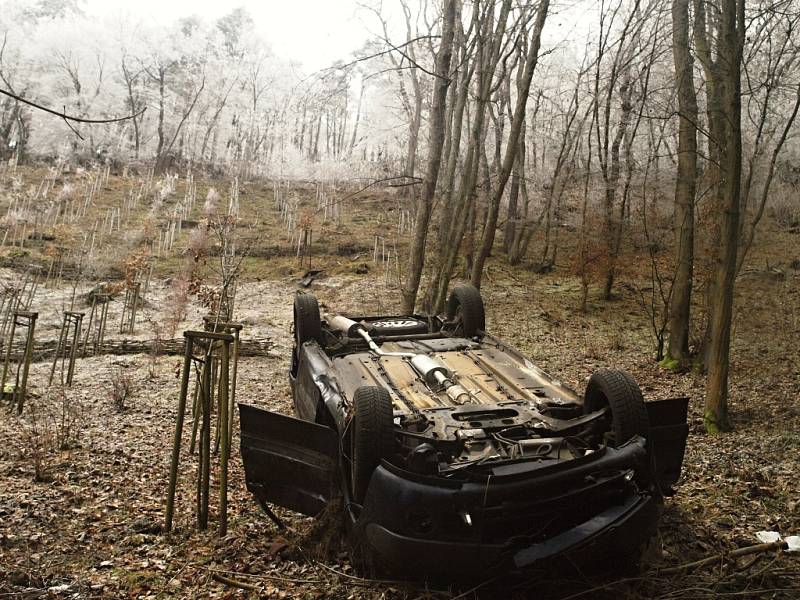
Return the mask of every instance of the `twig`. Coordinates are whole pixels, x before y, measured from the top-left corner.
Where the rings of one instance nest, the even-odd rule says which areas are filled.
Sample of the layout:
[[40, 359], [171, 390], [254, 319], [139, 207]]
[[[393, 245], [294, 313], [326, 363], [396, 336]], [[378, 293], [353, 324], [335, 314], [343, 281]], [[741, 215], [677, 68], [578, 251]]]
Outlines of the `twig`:
[[56, 111], [33, 102], [10, 92], [4, 89], [0, 88], [0, 93], [10, 97], [16, 100], [48, 113], [58, 116], [66, 120], [83, 123], [92, 123], [96, 124], [113, 123], [135, 118], [145, 113], [146, 107], [135, 114], [122, 117], [107, 119], [89, 119], [71, 116], [61, 112]]
[[[79, 139], [83, 141], [84, 139], [82, 135], [75, 129], [69, 121], [65, 115], [64, 120], [64, 121], [70, 129]], [[66, 106], [64, 106], [64, 113], [66, 113]]]
[[259, 591], [259, 586], [228, 577], [212, 571], [211, 577], [216, 581], [223, 584], [245, 590], [252, 591]]
[[216, 569], [197, 564], [196, 566], [203, 568], [212, 574], [212, 578], [215, 574], [222, 575], [231, 575], [242, 576], [257, 579], [265, 579], [298, 584], [319, 584], [324, 583], [324, 580], [318, 579], [306, 579], [292, 578], [275, 575], [265, 574], [255, 574], [241, 573], [220, 569]]
[[[423, 179], [415, 176], [407, 175], [403, 175], [399, 176], [393, 176], [375, 180], [354, 192], [332, 203], [328, 204], [329, 208], [331, 206], [340, 204], [354, 197], [373, 186], [383, 183], [400, 179], [407, 179], [413, 181], [406, 182], [399, 184], [392, 184], [387, 187], [402, 187], [412, 185], [417, 185], [423, 182]], [[323, 207], [316, 209], [315, 214], [320, 212], [325, 208]]]
[[632, 578], [625, 578], [616, 580], [594, 587], [577, 592], [559, 599], [560, 600], [573, 600], [573, 599], [589, 595], [602, 590], [624, 583], [639, 581], [646, 579], [641, 577], [634, 577]]
[[365, 583], [371, 581], [357, 576], [348, 574], [337, 570], [319, 561], [316, 561], [316, 564], [320, 566], [326, 570], [340, 577], [343, 577], [351, 580], [360, 582]]
[[414, 585], [409, 582], [390, 580], [378, 580], [368, 579], [345, 573], [327, 565], [317, 560], [316, 564], [335, 575], [341, 578], [345, 578], [357, 585], [369, 586], [376, 585], [413, 586]]
[[[673, 594], [682, 594], [686, 592], [691, 592], [690, 600], [699, 600], [708, 598], [710, 600], [726, 597], [767, 598], [769, 594], [774, 594], [778, 592], [796, 592], [798, 588], [776, 588], [754, 589], [726, 592], [700, 587], [694, 587], [692, 588], [687, 588], [670, 593], [669, 595], [659, 596], [659, 600], [671, 597], [678, 597]], [[705, 595], [696, 595], [697, 591], [705, 592]]]
[[737, 549], [730, 552], [717, 554], [706, 558], [665, 569], [656, 570], [656, 573], [660, 575], [674, 574], [686, 570], [704, 566], [718, 561], [723, 560], [727, 557], [734, 558], [739, 557], [776, 550], [784, 550], [787, 546], [786, 541], [780, 541], [754, 545]]
[[[333, 70], [343, 70], [356, 64], [365, 61], [385, 55], [395, 51], [400, 52], [400, 49], [410, 45], [418, 41], [428, 39], [437, 39], [441, 37], [437, 35], [429, 35], [427, 36], [420, 36], [401, 44], [395, 45], [387, 41], [387, 43], [390, 47], [389, 49], [381, 51], [365, 56], [356, 58], [350, 62], [342, 65], [335, 65], [320, 70], [318, 73], [324, 73]], [[395, 70], [394, 68], [386, 70]]]
[[379, 585], [394, 587], [401, 587], [408, 588], [420, 591], [429, 591], [427, 585], [421, 582], [416, 583], [412, 581], [402, 580], [368, 579], [364, 578], [342, 572], [317, 560], [315, 564], [321, 567], [338, 577], [347, 579], [355, 585], [359, 585], [367, 587]]
[[[779, 558], [780, 554], [776, 554], [770, 562], [766, 565], [754, 573], [748, 575], [747, 579], [752, 581], [756, 579], [770, 569], [775, 563]], [[760, 557], [755, 555], [753, 562], [747, 566], [748, 568], [754, 565]]]
[[451, 600], [458, 600], [467, 597], [467, 596], [476, 592], [480, 589], [488, 585], [497, 580], [501, 576], [494, 576], [465, 591], [451, 598]]

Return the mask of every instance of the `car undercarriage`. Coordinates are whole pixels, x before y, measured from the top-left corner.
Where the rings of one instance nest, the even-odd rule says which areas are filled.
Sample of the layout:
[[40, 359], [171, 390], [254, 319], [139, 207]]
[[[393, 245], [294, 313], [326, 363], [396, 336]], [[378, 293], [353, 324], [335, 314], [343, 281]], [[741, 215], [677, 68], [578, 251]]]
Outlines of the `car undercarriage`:
[[[622, 371], [602, 370], [592, 375], [583, 396], [550, 376], [509, 345], [487, 334], [482, 300], [476, 289], [464, 285], [453, 290], [446, 315], [352, 316], [321, 314], [315, 297], [305, 293], [295, 297], [295, 340], [290, 377], [297, 419], [242, 406], [242, 450], [249, 487], [263, 505], [275, 503], [315, 516], [337, 497], [343, 499], [356, 561], [366, 574], [388, 573], [436, 578], [529, 567], [559, 556], [590, 563], [611, 553], [635, 557], [657, 526], [658, 508], [679, 475], [686, 438], [686, 399], [645, 402], [635, 381]], [[458, 560], [441, 561], [442, 551]]]

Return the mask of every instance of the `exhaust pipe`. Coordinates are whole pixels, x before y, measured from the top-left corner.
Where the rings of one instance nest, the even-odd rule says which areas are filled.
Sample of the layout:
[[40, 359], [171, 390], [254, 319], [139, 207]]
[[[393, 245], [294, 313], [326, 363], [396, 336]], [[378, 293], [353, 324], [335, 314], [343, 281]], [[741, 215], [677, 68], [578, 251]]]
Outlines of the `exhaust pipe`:
[[405, 352], [387, 352], [382, 350], [371, 337], [362, 324], [341, 315], [330, 316], [326, 314], [325, 318], [331, 328], [343, 333], [348, 337], [354, 337], [359, 336], [366, 341], [371, 351], [378, 356], [408, 358], [412, 367], [432, 389], [436, 388], [444, 389], [447, 394], [455, 403], [462, 404], [470, 400], [471, 396], [467, 390], [453, 380], [453, 375], [445, 366], [435, 359], [425, 354]]
[[451, 372], [443, 365], [435, 359], [423, 354], [417, 354], [410, 361], [412, 366], [422, 377], [431, 388], [437, 388], [444, 389], [449, 397], [456, 403], [461, 404], [470, 400], [471, 396], [467, 390], [453, 381]]
[[347, 337], [355, 337], [358, 330], [364, 328], [361, 324], [341, 315], [330, 316], [326, 314], [325, 317], [328, 323], [331, 328], [344, 333]]
[[410, 361], [413, 368], [421, 375], [428, 385], [433, 386], [440, 386], [444, 380], [448, 379], [451, 376], [446, 367], [433, 358], [423, 354], [416, 354]]
[[371, 351], [380, 356], [390, 356], [406, 358], [411, 358], [417, 355], [413, 353], [395, 352], [384, 352], [372, 339], [363, 324], [354, 321], [341, 315], [330, 315], [326, 314], [325, 319], [330, 327], [345, 334], [348, 337], [353, 337], [360, 336], [366, 341]]

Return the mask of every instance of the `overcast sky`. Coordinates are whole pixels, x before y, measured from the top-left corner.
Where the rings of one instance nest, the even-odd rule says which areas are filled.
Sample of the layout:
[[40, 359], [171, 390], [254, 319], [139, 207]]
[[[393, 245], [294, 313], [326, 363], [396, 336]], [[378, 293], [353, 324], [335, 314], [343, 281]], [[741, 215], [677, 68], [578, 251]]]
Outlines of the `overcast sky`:
[[[252, 16], [257, 29], [261, 31], [275, 53], [283, 58], [300, 62], [307, 74], [329, 66], [334, 60], [347, 58], [367, 40], [377, 35], [379, 26], [374, 16], [359, 7], [356, 0], [85, 0], [85, 10], [90, 15], [129, 15], [133, 18], [166, 23], [185, 16], [196, 15], [212, 20], [226, 14], [238, 6], [244, 7]], [[563, 0], [552, 5], [545, 32], [545, 46], [562, 42], [566, 39], [576, 40], [583, 37], [594, 18], [593, 0]], [[397, 0], [383, 0], [383, 11], [399, 25], [402, 19]]]
[[222, 16], [238, 6], [244, 7], [252, 15], [256, 25], [277, 55], [301, 62], [307, 72], [326, 67], [335, 59], [345, 57], [362, 45], [369, 35], [362, 17], [366, 16], [356, 10], [356, 2], [352, 0], [240, 0], [232, 2], [216, 0], [86, 0], [85, 9], [89, 15], [124, 15], [159, 22], [169, 22], [178, 18], [195, 14], [209, 20]]

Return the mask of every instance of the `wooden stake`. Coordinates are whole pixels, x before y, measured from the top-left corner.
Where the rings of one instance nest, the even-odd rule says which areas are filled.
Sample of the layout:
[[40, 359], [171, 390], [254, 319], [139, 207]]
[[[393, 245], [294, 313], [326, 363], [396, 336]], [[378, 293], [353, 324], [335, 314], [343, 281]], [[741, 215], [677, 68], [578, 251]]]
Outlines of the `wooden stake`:
[[222, 357], [219, 390], [219, 412], [220, 416], [218, 434], [221, 430], [220, 469], [220, 478], [219, 482], [220, 488], [218, 534], [223, 537], [227, 532], [227, 496], [229, 445], [228, 435], [230, 414], [228, 408], [229, 376], [229, 344], [225, 342], [222, 346]]
[[178, 404], [178, 408], [171, 460], [170, 478], [166, 503], [165, 526], [165, 531], [171, 531], [174, 512], [174, 501], [177, 483], [179, 459], [180, 455], [181, 439], [183, 427], [189, 376], [191, 367], [193, 340], [184, 334], [185, 340], [185, 346], [183, 367]]

